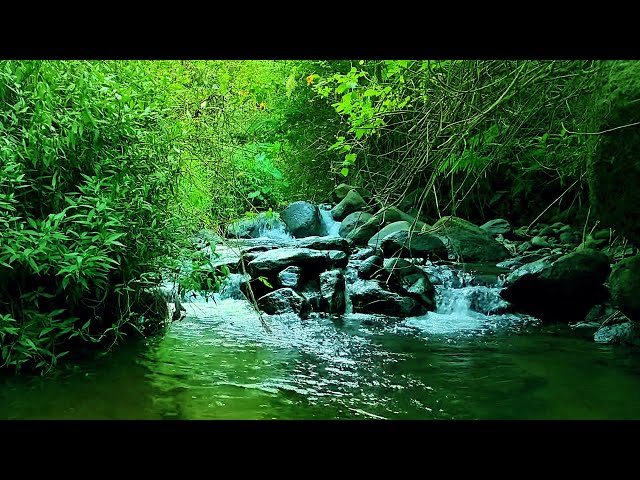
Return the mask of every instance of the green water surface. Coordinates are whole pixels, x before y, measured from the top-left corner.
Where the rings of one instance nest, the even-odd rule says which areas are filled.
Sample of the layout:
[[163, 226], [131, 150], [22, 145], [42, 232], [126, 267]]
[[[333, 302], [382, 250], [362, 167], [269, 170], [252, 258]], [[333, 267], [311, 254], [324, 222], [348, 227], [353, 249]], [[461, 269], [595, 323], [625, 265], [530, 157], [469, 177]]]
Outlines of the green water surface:
[[[493, 419], [640, 419], [640, 354], [626, 348], [600, 345], [572, 333], [568, 327], [548, 327], [503, 318], [495, 322], [450, 322], [443, 328], [417, 328], [403, 320], [388, 321], [360, 315], [347, 315], [340, 320], [327, 318], [298, 319], [283, 317], [270, 317], [271, 333], [266, 333], [246, 303], [227, 299], [220, 305], [190, 304], [188, 318], [172, 325], [164, 337], [128, 343], [102, 358], [41, 377], [7, 376], [0, 379], [0, 419]], [[442, 320], [435, 315], [424, 320], [425, 325]]]

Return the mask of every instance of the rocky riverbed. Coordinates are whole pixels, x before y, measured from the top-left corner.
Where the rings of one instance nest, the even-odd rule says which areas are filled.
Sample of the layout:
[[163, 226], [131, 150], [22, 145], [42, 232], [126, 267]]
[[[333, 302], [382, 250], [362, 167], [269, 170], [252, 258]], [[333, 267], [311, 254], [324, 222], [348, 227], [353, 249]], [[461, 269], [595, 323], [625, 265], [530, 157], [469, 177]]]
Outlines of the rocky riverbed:
[[[203, 229], [194, 240], [195, 246], [209, 254], [214, 267], [226, 266], [231, 273], [217, 298], [247, 299], [264, 315], [295, 314], [303, 321], [312, 314], [337, 318], [346, 314], [370, 314], [392, 319], [451, 313], [451, 305], [447, 305], [447, 290], [457, 289], [456, 302], [463, 298], [464, 309], [487, 316], [515, 313], [546, 323], [568, 323], [577, 331], [600, 342], [638, 344], [636, 321], [640, 319], [637, 293], [640, 275], [640, 261], [634, 249], [616, 241], [612, 230], [582, 231], [560, 222], [513, 229], [506, 219], [495, 219], [478, 226], [461, 218], [446, 216], [430, 224], [395, 207], [383, 208], [376, 204], [364, 189], [341, 185], [334, 190], [331, 203], [294, 202], [279, 213], [265, 213], [229, 224], [224, 238]], [[182, 292], [182, 300], [202, 298], [202, 294]], [[469, 290], [462, 296], [460, 288]]]

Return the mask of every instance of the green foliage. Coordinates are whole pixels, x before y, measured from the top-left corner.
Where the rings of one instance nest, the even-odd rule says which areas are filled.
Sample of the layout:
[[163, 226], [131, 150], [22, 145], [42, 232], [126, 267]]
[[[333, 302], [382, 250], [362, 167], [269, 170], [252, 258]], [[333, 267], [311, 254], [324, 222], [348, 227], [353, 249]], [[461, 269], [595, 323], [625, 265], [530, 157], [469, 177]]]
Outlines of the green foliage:
[[[593, 144], [580, 133], [588, 130], [594, 115], [593, 95], [599, 63], [590, 61], [531, 61], [445, 60], [441, 61], [378, 60], [359, 62], [347, 71], [314, 79], [314, 90], [320, 98], [329, 100], [343, 120], [343, 125], [327, 151], [340, 155], [339, 161], [332, 164], [330, 171], [355, 178], [349, 181], [370, 187], [385, 203], [398, 203], [414, 188], [438, 192], [440, 206], [452, 213], [464, 202], [476, 202], [475, 215], [482, 217], [484, 205], [480, 191], [507, 190], [506, 198], [523, 202], [531, 192], [536, 192], [541, 202], [549, 201], [584, 173], [585, 159]], [[474, 189], [479, 195], [470, 195]]]
[[0, 335], [2, 342], [2, 366], [42, 368], [56, 363], [76, 340], [94, 343], [113, 342], [126, 333], [126, 325], [134, 315], [135, 292], [158, 281], [150, 279], [163, 257], [172, 253], [179, 223], [168, 211], [179, 170], [171, 143], [176, 131], [165, 119], [166, 91], [161, 83], [152, 81], [137, 62], [35, 61], [1, 61], [0, 66], [0, 128], [2, 135], [0, 147], [0, 224], [2, 230], [0, 245]]

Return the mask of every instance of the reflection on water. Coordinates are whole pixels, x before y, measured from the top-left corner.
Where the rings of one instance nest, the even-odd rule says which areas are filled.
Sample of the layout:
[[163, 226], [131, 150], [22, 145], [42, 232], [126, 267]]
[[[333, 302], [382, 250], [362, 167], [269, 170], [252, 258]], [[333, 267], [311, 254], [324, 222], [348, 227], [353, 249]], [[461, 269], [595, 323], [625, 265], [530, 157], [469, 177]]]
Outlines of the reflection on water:
[[106, 358], [45, 377], [0, 378], [0, 418], [113, 419], [324, 419], [345, 418], [434, 419], [575, 419], [640, 418], [640, 356], [632, 351], [601, 345], [573, 336], [566, 327], [544, 327], [527, 317], [463, 312], [460, 306], [405, 320], [358, 314], [345, 315], [342, 319], [312, 317], [304, 321], [288, 316], [268, 316], [271, 333], [264, 332], [255, 313], [245, 301], [229, 300], [188, 304], [188, 316], [181, 322], [173, 324], [165, 337], [123, 346]]

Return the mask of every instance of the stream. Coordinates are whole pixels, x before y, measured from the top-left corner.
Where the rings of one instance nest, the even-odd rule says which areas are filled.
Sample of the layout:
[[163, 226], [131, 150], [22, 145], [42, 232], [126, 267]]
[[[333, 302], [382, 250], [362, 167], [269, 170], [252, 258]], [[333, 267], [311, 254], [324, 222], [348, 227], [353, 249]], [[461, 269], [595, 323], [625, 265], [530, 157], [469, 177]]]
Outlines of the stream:
[[629, 347], [596, 344], [591, 337], [579, 334], [566, 325], [545, 325], [526, 315], [496, 313], [504, 302], [499, 296], [500, 285], [475, 285], [470, 275], [446, 266], [425, 266], [436, 287], [437, 310], [418, 317], [392, 318], [380, 315], [347, 313], [338, 318], [312, 313], [306, 320], [287, 314], [265, 316], [271, 331], [266, 331], [248, 301], [235, 299], [240, 275], [230, 276], [225, 290], [208, 301], [201, 297], [186, 303], [187, 317], [171, 325], [165, 336], [126, 342], [101, 359], [93, 359], [41, 376], [0, 376], [0, 419], [635, 419], [640, 417], [640, 354]]

